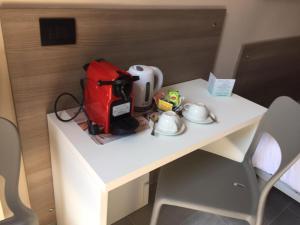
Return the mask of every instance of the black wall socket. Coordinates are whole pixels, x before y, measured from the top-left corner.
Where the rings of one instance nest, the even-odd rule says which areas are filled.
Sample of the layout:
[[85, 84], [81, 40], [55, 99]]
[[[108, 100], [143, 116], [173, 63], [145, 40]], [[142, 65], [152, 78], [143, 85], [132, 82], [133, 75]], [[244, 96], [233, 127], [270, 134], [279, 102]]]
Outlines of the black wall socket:
[[76, 30], [75, 19], [73, 18], [41, 18], [39, 19], [40, 27], [41, 45], [44, 46], [54, 45], [58, 45], [75, 44], [76, 42]]

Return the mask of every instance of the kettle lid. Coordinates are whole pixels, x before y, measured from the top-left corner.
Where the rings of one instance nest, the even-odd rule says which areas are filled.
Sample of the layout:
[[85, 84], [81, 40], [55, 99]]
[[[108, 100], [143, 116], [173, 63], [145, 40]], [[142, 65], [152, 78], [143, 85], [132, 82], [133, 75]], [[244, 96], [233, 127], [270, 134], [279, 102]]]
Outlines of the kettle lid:
[[134, 66], [137, 71], [144, 71], [144, 68], [140, 65], [136, 65]]
[[143, 65], [134, 65], [130, 67], [128, 72], [134, 74], [141, 74], [139, 75], [146, 74], [151, 74], [153, 73], [153, 69], [149, 66]]

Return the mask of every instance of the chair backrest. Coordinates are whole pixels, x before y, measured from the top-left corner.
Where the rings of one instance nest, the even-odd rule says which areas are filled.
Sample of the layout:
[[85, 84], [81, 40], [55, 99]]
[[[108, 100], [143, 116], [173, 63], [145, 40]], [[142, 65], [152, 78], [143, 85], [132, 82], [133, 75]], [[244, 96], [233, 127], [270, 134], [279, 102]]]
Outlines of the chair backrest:
[[4, 177], [5, 181], [5, 192], [6, 202], [11, 211], [15, 214], [19, 211], [21, 205], [22, 205], [19, 197], [18, 190], [19, 179], [20, 167], [20, 160], [21, 158], [19, 137], [17, 129], [14, 124], [4, 118], [0, 118], [0, 175]]
[[256, 224], [259, 225], [261, 224], [263, 217], [264, 207], [268, 194], [270, 190], [273, 186], [280, 178], [300, 157], [300, 106], [297, 102], [286, 96], [282, 96], [274, 100], [269, 109], [264, 116], [261, 121], [245, 159], [248, 163], [252, 165], [252, 157], [263, 134], [266, 133], [270, 134], [278, 143], [280, 147], [281, 153], [281, 163], [278, 169], [274, 175], [269, 179], [261, 190], [258, 202]]

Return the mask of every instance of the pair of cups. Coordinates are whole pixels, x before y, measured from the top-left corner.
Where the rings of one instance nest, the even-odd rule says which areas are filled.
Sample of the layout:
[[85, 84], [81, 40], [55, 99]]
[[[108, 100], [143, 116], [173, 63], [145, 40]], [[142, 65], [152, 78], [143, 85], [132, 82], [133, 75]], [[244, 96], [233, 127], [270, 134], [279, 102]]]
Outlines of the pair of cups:
[[[167, 135], [178, 134], [182, 132], [184, 127], [183, 121], [180, 118], [175, 112], [171, 111], [167, 111], [167, 112], [162, 113], [157, 123], [156, 128], [159, 132]], [[200, 123], [209, 123], [208, 119], [211, 118], [211, 121], [215, 121], [214, 120], [211, 116], [209, 111], [205, 104], [201, 103], [188, 103], [184, 105], [184, 110], [183, 114], [185, 118], [193, 122]]]

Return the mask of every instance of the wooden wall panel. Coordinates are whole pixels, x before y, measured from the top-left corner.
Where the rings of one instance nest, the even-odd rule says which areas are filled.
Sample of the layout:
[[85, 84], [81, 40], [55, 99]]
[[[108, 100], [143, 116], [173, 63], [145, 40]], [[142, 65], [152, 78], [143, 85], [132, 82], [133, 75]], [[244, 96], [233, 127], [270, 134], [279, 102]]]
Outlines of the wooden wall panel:
[[251, 100], [267, 107], [269, 106], [276, 97], [284, 95], [289, 96], [298, 101], [300, 100], [300, 37], [293, 37], [291, 38], [281, 39], [249, 44], [245, 45], [242, 52], [240, 62], [237, 71], [235, 92], [240, 95]]
[[[189, 80], [201, 77], [206, 78], [212, 69], [221, 35], [225, 13], [225, 9], [193, 9], [189, 10], [145, 9], [141, 10], [119, 9], [2, 9], [1, 16], [5, 45], [19, 129], [21, 136], [30, 195], [32, 206], [39, 216], [42, 225], [49, 224], [55, 221], [55, 214], [48, 211], [49, 208], [54, 208], [51, 169], [46, 114], [53, 111], [53, 103], [58, 94], [66, 90], [80, 96], [79, 79], [84, 76], [83, 65], [93, 59], [98, 58], [105, 58], [124, 69], [134, 64], [156, 65], [165, 73], [165, 85]], [[76, 17], [77, 44], [73, 45], [41, 47], [40, 42], [39, 17]]]

